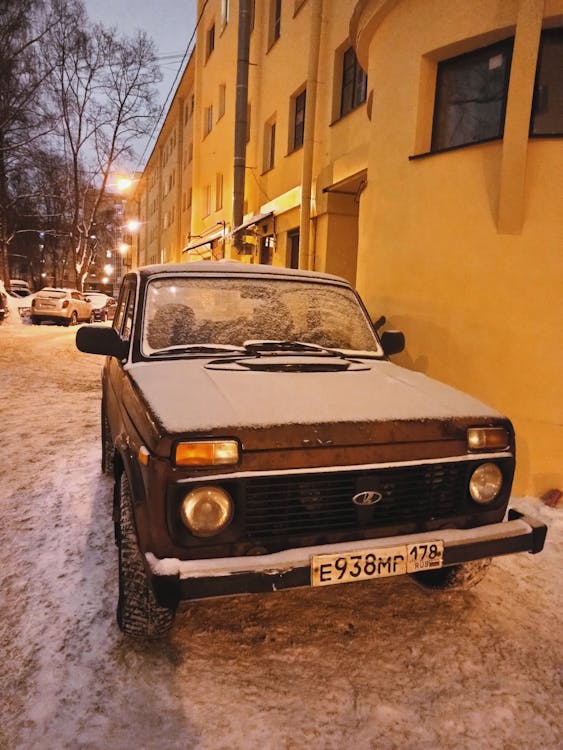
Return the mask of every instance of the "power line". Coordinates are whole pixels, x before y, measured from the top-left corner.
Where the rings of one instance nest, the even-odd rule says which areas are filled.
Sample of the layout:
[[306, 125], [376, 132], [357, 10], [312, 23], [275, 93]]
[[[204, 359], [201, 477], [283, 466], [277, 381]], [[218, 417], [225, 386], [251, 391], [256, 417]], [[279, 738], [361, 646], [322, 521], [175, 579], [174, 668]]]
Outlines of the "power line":
[[177, 81], [184, 66], [197, 31], [200, 24], [209, 0], [205, 0], [199, 16], [191, 36], [188, 42], [175, 76], [171, 84], [165, 99], [160, 109], [159, 113], [152, 130], [148, 138], [144, 149], [137, 163], [135, 172], [139, 171], [149, 147], [157, 129], [161, 124], [165, 109], [172, 94], [175, 90]]

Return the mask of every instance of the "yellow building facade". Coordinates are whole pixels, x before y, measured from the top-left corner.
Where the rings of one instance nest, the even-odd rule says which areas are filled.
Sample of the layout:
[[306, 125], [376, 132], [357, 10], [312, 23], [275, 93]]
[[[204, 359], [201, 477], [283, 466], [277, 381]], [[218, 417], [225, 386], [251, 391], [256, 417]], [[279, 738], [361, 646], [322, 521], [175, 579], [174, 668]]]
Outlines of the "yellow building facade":
[[[432, 0], [263, 0], [249, 2], [248, 81], [237, 119], [237, 69], [240, 3], [236, 0], [199, 0], [196, 46], [137, 189], [143, 223], [138, 254], [140, 263], [228, 258], [325, 271], [346, 277], [358, 286], [374, 319], [381, 314], [407, 334], [407, 351], [396, 360], [476, 395], [512, 417], [518, 434], [517, 492], [538, 494], [562, 486], [562, 411], [559, 385], [563, 230], [563, 170], [561, 134], [553, 104], [558, 82], [548, 80], [557, 64], [563, 13], [563, 0], [479, 0], [472, 4]], [[245, 130], [243, 219], [235, 220], [235, 131], [243, 113]], [[541, 56], [549, 62], [534, 133], [530, 124]], [[482, 124], [459, 127], [458, 119]]]
[[[383, 311], [408, 337], [402, 363], [475, 394], [511, 417], [516, 427], [518, 452], [516, 492], [540, 495], [553, 488], [563, 488], [563, 401], [561, 395], [563, 307], [560, 300], [563, 289], [563, 2], [559, 0], [481, 0], [471, 3], [452, 3], [447, 0], [369, 0], [357, 3], [350, 31], [360, 61], [368, 71], [370, 105], [368, 183], [361, 199], [357, 283], [371, 310]], [[467, 124], [465, 133], [459, 130], [461, 115]]]

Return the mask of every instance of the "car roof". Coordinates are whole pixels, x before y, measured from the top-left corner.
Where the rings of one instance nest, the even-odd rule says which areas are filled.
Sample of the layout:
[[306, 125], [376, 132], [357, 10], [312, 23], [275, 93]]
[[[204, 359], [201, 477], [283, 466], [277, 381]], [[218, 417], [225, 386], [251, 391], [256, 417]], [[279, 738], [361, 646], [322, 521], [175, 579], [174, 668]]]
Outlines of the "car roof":
[[144, 266], [136, 269], [140, 276], [147, 279], [153, 276], [187, 274], [192, 274], [200, 276], [231, 276], [260, 277], [320, 280], [344, 283], [349, 286], [349, 282], [339, 276], [313, 271], [248, 263], [230, 260], [221, 260], [217, 261], [198, 261], [179, 264], [160, 264]]

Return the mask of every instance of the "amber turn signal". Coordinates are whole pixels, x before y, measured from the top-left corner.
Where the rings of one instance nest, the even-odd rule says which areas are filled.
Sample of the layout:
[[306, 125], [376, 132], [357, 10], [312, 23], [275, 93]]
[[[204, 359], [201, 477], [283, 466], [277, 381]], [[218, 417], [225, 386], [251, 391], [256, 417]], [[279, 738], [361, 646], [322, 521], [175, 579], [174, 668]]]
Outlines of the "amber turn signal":
[[222, 441], [211, 440], [207, 441], [185, 442], [177, 444], [175, 451], [175, 464], [181, 466], [206, 466], [236, 464], [239, 460], [239, 447], [237, 441], [233, 440], [224, 440]]
[[473, 451], [480, 450], [495, 450], [508, 448], [510, 444], [510, 437], [508, 431], [502, 427], [475, 427], [467, 429], [467, 438], [468, 448]]

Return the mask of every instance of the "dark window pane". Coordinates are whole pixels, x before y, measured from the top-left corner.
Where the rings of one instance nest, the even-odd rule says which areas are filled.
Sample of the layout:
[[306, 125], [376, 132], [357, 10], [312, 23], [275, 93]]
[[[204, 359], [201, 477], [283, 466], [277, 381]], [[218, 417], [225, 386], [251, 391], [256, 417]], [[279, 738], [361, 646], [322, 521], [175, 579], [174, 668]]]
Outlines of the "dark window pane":
[[532, 115], [531, 133], [535, 135], [563, 135], [563, 29], [547, 30], [542, 34]]
[[364, 102], [367, 94], [367, 77], [365, 72], [360, 66], [353, 48], [349, 48], [344, 54], [343, 59], [341, 104], [340, 115], [343, 116]]
[[305, 109], [306, 91], [303, 91], [300, 95], [296, 97], [295, 102], [294, 136], [293, 147], [295, 149], [300, 147], [303, 145], [304, 135], [304, 125]]
[[504, 120], [513, 42], [509, 40], [502, 43], [440, 63], [438, 69], [432, 147], [432, 151], [483, 141], [502, 136], [504, 128]]

